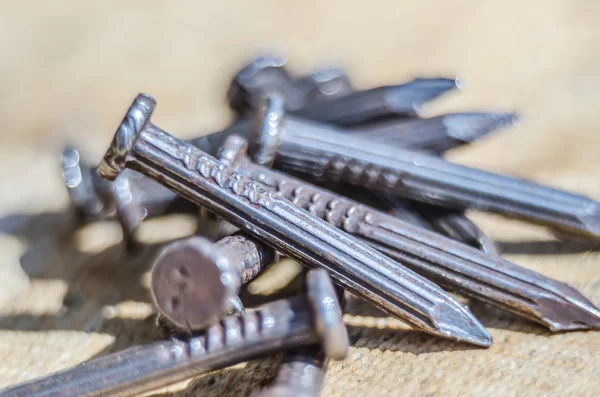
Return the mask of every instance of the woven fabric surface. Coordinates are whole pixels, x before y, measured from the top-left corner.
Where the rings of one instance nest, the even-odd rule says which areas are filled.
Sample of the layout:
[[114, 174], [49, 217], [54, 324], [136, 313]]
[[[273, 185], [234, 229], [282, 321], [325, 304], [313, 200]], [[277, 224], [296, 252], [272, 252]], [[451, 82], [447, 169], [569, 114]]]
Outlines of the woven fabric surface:
[[[4, 189], [0, 199], [0, 387], [35, 378], [94, 357], [159, 338], [152, 322], [147, 273], [152, 244], [192, 233], [194, 222], [186, 217], [151, 220], [142, 227], [142, 239], [151, 246], [143, 256], [130, 260], [119, 245], [120, 231], [116, 223], [97, 223], [73, 231], [67, 197], [59, 172], [59, 149], [66, 141], [79, 145], [93, 163], [99, 159], [133, 96], [144, 90], [159, 101], [152, 121], [183, 139], [224, 127], [231, 117], [224, 99], [230, 77], [249, 57], [273, 44], [287, 52], [293, 73], [306, 73], [314, 66], [330, 62], [346, 67], [359, 88], [398, 83], [416, 76], [460, 75], [467, 88], [432, 103], [424, 112], [431, 116], [444, 111], [491, 110], [519, 110], [523, 123], [449, 155], [452, 160], [570, 190], [600, 200], [600, 99], [600, 24], [600, 3], [592, 1], [567, 1], [514, 3], [464, 0], [451, 2], [359, 1], [340, 2], [311, 0], [286, 4], [277, 1], [233, 2], [72, 2], [57, 0], [48, 5], [25, 1], [6, 4], [1, 16], [3, 68], [0, 78], [0, 113], [4, 128], [0, 138], [0, 180]], [[322, 396], [596, 396], [600, 387], [600, 333], [580, 332], [552, 335], [542, 327], [477, 302], [467, 302], [495, 339], [492, 348], [481, 349], [437, 339], [411, 330], [363, 304], [345, 316], [353, 343], [348, 360], [330, 365]], [[545, 229], [489, 215], [473, 214], [473, 219], [499, 243], [507, 259], [573, 285], [600, 306], [600, 255], [584, 243], [558, 241]], [[210, 374], [150, 395], [163, 396], [244, 396], [267, 384], [276, 371], [276, 360], [267, 358]]]

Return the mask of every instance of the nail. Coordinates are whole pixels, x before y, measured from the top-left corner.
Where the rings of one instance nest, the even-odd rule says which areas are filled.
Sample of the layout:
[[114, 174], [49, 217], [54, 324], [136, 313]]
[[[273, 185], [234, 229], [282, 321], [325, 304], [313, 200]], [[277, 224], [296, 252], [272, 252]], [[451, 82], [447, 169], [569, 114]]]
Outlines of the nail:
[[82, 159], [79, 151], [72, 147], [68, 146], [63, 149], [62, 156], [63, 175], [72, 205], [83, 221], [109, 219], [116, 218], [121, 226], [123, 233], [123, 239], [127, 249], [131, 251], [139, 246], [136, 237], [136, 232], [142, 220], [147, 217], [172, 213], [180, 213], [197, 212], [197, 207], [159, 184], [137, 173], [130, 171], [124, 173], [112, 183], [99, 177], [96, 169], [85, 163]]
[[[478, 250], [351, 200], [282, 173], [264, 167], [243, 159], [237, 165], [237, 171], [254, 180], [260, 182], [299, 207], [366, 242], [382, 252], [447, 289], [491, 304], [542, 324], [554, 331], [600, 328], [600, 310], [575, 289], [569, 285], [551, 279], [496, 256], [490, 256]], [[233, 137], [229, 139], [242, 139]]]
[[[317, 345], [304, 346], [289, 350], [285, 352], [278, 370], [276, 377], [268, 387], [254, 394], [254, 397], [285, 397], [289, 396], [308, 397], [318, 397], [324, 380], [325, 373], [329, 360], [321, 346]], [[345, 294], [343, 290], [338, 287], [336, 291], [341, 307], [345, 306]], [[312, 281], [307, 278], [307, 284]]]
[[342, 97], [321, 103], [309, 103], [295, 112], [297, 116], [325, 123], [346, 126], [392, 116], [416, 116], [422, 105], [436, 98], [449, 91], [458, 87], [456, 79], [438, 78], [418, 78], [404, 84], [380, 87], [364, 91], [358, 91]]
[[304, 103], [304, 94], [296, 85], [286, 69], [285, 66], [287, 59], [280, 55], [264, 55], [255, 58], [237, 73], [230, 84], [227, 95], [228, 102], [232, 110], [240, 114], [246, 114], [257, 106], [261, 96], [266, 93], [277, 92], [285, 96], [290, 110], [300, 108]]
[[299, 172], [324, 180], [339, 181], [454, 209], [470, 208], [502, 214], [593, 237], [600, 237], [600, 204], [584, 196], [569, 193], [516, 178], [508, 177], [454, 164], [433, 156], [351, 136], [344, 130], [288, 116], [282, 116], [281, 98], [271, 95], [261, 118], [263, 124], [254, 140], [255, 161], [266, 164], [276, 160], [276, 166], [285, 170]]
[[363, 243], [263, 188], [260, 184], [230, 170], [215, 159], [190, 144], [177, 139], [150, 123], [149, 119], [155, 104], [151, 96], [139, 95], [131, 106], [119, 128], [98, 170], [103, 177], [114, 179], [126, 168], [130, 168], [159, 181], [169, 188], [199, 205], [211, 210], [253, 237], [257, 238], [282, 253], [310, 267], [321, 267], [329, 270], [335, 282], [356, 295], [362, 297], [416, 328], [435, 335], [485, 346], [491, 343], [490, 336], [467, 309], [438, 287]]
[[[439, 154], [454, 148], [474, 141], [498, 129], [516, 124], [519, 118], [517, 114], [494, 113], [461, 113], [449, 114], [428, 119], [416, 119], [412, 120], [396, 119], [372, 123], [353, 129], [356, 137], [384, 141], [388, 144], [395, 144], [399, 147], [429, 152]], [[385, 209], [376, 207], [390, 213], [394, 213], [402, 219], [418, 224], [428, 223], [436, 231], [448, 237], [479, 249], [491, 255], [500, 255], [493, 241], [486, 236], [483, 232], [460, 211], [441, 208], [423, 203], [407, 204], [405, 200], [383, 193], [378, 194], [368, 191], [367, 195], [378, 196], [384, 196], [383, 200], [387, 204]], [[421, 217], [415, 213], [414, 205], [427, 220], [422, 222], [416, 220]], [[412, 212], [413, 216], [408, 215]]]
[[276, 377], [271, 385], [257, 393], [253, 397], [286, 397], [290, 396], [301, 397], [319, 397], [324, 378], [327, 361], [323, 351], [317, 346], [309, 346], [286, 352], [278, 370]]
[[483, 137], [496, 130], [514, 125], [518, 120], [518, 115], [511, 113], [491, 113], [462, 113], [448, 114], [427, 119], [394, 119], [371, 123], [351, 128], [354, 133], [354, 137], [384, 142], [408, 149], [420, 150], [438, 154], [443, 152], [474, 141]]
[[[67, 397], [84, 396], [88, 397], [105, 396], [133, 396], [173, 384], [198, 375], [276, 353], [282, 350], [310, 344], [320, 343], [329, 357], [336, 360], [344, 360], [348, 349], [348, 336], [343, 322], [338, 298], [326, 272], [320, 269], [312, 271], [308, 277], [314, 280], [308, 284], [309, 291], [306, 295], [269, 303], [256, 310], [248, 311], [241, 315], [224, 317], [219, 323], [208, 328], [204, 333], [185, 340], [163, 341], [137, 346], [93, 360], [43, 378], [0, 391], [3, 397], [26, 397], [56, 396]], [[320, 332], [314, 324], [324, 324]]]
[[81, 158], [79, 151], [69, 145], [63, 149], [61, 157], [62, 173], [72, 206], [75, 210], [82, 220], [102, 218], [107, 210], [104, 201], [99, 195], [94, 185], [97, 183], [103, 185], [101, 189], [104, 190], [104, 185], [108, 185], [108, 182], [97, 177], [97, 173], [93, 172], [90, 166], [86, 165]]
[[276, 253], [269, 247], [242, 234], [238, 234], [221, 239], [215, 243], [199, 236], [195, 236], [172, 242], [164, 246], [158, 254], [153, 264], [151, 290], [154, 302], [160, 313], [178, 328], [186, 330], [197, 330], [214, 323], [221, 317], [233, 309], [232, 305], [241, 285], [251, 280], [276, 259]]

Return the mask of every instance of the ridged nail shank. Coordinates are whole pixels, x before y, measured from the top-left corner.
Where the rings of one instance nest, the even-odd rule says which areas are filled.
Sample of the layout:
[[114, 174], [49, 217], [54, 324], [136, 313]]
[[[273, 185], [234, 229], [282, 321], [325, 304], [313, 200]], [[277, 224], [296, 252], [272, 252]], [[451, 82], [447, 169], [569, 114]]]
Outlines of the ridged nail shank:
[[288, 116], [281, 122], [275, 166], [284, 169], [303, 173], [326, 180], [343, 181], [351, 184], [404, 196], [416, 200], [456, 209], [471, 208], [529, 220], [577, 233], [600, 237], [600, 204], [586, 197], [554, 189], [521, 179], [504, 176], [451, 163], [433, 156], [355, 137], [334, 128]]
[[379, 250], [446, 288], [497, 306], [542, 324], [555, 331], [600, 328], [600, 310], [574, 288], [512, 263], [497, 256], [492, 256], [478, 250], [351, 200], [287, 175], [244, 160], [238, 164], [238, 170], [245, 175], [268, 186], [298, 206], [339, 228], [367, 242]]
[[[327, 269], [336, 283], [348, 290], [369, 300], [390, 313], [427, 332], [453, 339], [463, 340], [482, 345], [490, 344], [489, 335], [467, 309], [438, 287], [363, 243], [303, 210], [241, 174], [229, 170], [217, 160], [189, 144], [173, 137], [145, 120], [142, 128], [134, 132], [134, 137], [120, 136], [125, 130], [120, 127], [99, 169], [102, 175], [113, 179], [127, 166], [156, 180], [197, 204], [207, 208], [283, 253], [309, 266], [315, 266]], [[142, 95], [131, 107], [129, 113], [134, 109], [132, 117], [137, 117], [136, 106], [144, 107], [151, 99]], [[123, 151], [123, 142], [130, 142], [129, 151]], [[128, 115], [123, 123], [127, 126], [136, 123], [127, 121]]]

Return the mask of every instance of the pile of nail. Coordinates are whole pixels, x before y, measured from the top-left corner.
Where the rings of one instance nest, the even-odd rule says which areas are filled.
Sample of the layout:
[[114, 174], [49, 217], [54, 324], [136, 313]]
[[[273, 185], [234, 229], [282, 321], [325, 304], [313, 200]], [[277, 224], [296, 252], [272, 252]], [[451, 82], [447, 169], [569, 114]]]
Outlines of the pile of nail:
[[[419, 78], [397, 85], [355, 91], [347, 75], [335, 68], [322, 69], [302, 78], [290, 74], [283, 59], [262, 55], [243, 67], [233, 79], [226, 97], [238, 119], [227, 129], [189, 141], [180, 140], [150, 122], [156, 101], [143, 93], [133, 101], [98, 167], [86, 166], [75, 148], [65, 148], [62, 158], [63, 172], [73, 205], [82, 221], [115, 217], [121, 224], [127, 248], [135, 252], [137, 227], [146, 218], [177, 212], [196, 213], [200, 222], [197, 235], [164, 244], [153, 261], [151, 291], [165, 339], [101, 357], [67, 370], [1, 392], [2, 396], [61, 396], [136, 395], [251, 359], [284, 353], [274, 382], [258, 392], [260, 396], [319, 396], [328, 359], [341, 360], [348, 354], [348, 335], [342, 319], [345, 299], [363, 299], [416, 330], [455, 341], [485, 347], [493, 343], [489, 334], [467, 307], [448, 292], [492, 305], [538, 323], [555, 332], [600, 328], [600, 310], [573, 287], [502, 259], [492, 242], [465, 215], [466, 210], [487, 211], [548, 226], [564, 237], [600, 238], [600, 204], [586, 197], [557, 190], [528, 181], [459, 165], [442, 159], [443, 153], [514, 123], [516, 115], [486, 112], [445, 114], [423, 119], [419, 111], [422, 105], [458, 87], [457, 79]], [[239, 289], [284, 255], [306, 266], [301, 289], [252, 308], [238, 296]]]

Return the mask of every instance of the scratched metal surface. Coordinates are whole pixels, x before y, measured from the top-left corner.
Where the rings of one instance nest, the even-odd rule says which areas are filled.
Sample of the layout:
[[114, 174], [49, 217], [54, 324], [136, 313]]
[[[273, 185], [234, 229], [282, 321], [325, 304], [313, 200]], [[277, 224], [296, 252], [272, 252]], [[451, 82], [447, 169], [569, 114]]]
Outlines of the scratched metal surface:
[[[466, 1], [444, 2], [374, 1], [366, 11], [363, 2], [351, 1], [341, 10], [338, 2], [312, 0], [283, 6], [277, 1], [161, 4], [110, 2], [83, 4], [60, 0], [46, 6], [31, 2], [5, 4], [1, 15], [3, 67], [0, 76], [0, 115], [4, 126], [0, 139], [1, 184], [0, 215], [0, 387], [62, 369], [94, 356], [157, 337], [151, 323], [147, 276], [139, 276], [147, 266], [145, 258], [129, 264], [118, 245], [120, 229], [114, 224], [94, 224], [72, 235], [64, 213], [68, 198], [60, 183], [58, 150], [64, 141], [75, 142], [94, 159], [102, 154], [133, 97], [142, 90], [154, 95], [161, 104], [152, 120], [182, 138], [222, 127], [231, 116], [224, 103], [229, 76], [251, 55], [273, 43], [288, 51], [293, 71], [304, 73], [315, 63], [333, 61], [348, 68], [357, 85], [365, 87], [405, 80], [418, 75], [458, 74], [467, 78], [468, 89], [434, 102], [425, 113], [488, 109], [521, 111], [522, 124], [450, 155], [456, 161], [531, 179], [600, 199], [600, 134], [600, 57], [594, 49], [600, 44], [600, 5], [593, 1], [530, 2], [509, 7], [505, 3]], [[596, 395], [600, 382], [600, 334], [583, 332], [549, 336], [542, 328], [485, 306], [471, 305], [496, 340], [490, 350], [472, 349], [406, 330], [399, 322], [384, 317], [367, 306], [357, 306], [345, 317], [354, 343], [348, 361], [332, 364], [325, 383], [324, 396], [379, 396]], [[552, 235], [542, 229], [495, 217], [476, 215], [483, 229], [500, 240], [509, 260], [573, 284], [600, 306], [600, 253], [580, 250], [581, 245], [548, 242]], [[240, 396], [267, 382], [275, 370], [269, 359], [218, 372], [154, 395], [187, 397], [201, 391], [206, 396]], [[149, 243], [187, 234], [194, 228], [189, 218], [153, 221], [143, 227], [143, 238]]]

